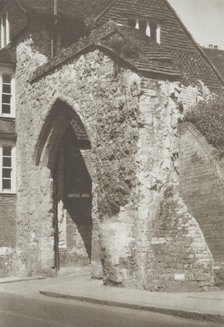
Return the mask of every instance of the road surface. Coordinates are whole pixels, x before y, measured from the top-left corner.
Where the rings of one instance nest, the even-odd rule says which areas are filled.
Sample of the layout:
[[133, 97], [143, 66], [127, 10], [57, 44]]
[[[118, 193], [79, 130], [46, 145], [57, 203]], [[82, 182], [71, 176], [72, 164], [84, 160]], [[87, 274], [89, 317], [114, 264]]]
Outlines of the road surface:
[[222, 326], [219, 324], [196, 321], [151, 312], [100, 305], [72, 300], [53, 299], [40, 295], [35, 298], [31, 296], [22, 296], [18, 294], [0, 293], [0, 327], [172, 327], [215, 327]]

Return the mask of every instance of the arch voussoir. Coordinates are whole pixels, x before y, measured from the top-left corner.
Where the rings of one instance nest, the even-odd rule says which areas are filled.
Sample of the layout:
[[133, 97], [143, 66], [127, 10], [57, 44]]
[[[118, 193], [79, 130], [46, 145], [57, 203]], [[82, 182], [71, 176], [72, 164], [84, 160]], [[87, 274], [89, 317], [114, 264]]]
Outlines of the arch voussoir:
[[34, 152], [34, 157], [35, 165], [42, 163], [50, 168], [53, 164], [57, 149], [63, 136], [65, 131], [70, 124], [74, 132], [77, 139], [80, 143], [83, 148], [91, 148], [90, 141], [83, 123], [81, 119], [75, 110], [71, 106], [68, 102], [62, 99], [57, 98], [52, 105], [50, 110], [47, 115], [37, 140]]

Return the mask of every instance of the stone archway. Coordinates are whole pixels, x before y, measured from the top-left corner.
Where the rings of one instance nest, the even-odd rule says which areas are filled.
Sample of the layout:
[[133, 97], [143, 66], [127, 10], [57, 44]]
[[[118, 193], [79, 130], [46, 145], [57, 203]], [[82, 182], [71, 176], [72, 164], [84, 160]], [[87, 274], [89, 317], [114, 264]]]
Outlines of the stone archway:
[[51, 107], [51, 109], [46, 118], [44, 124], [42, 128], [36, 144], [34, 154], [34, 159], [37, 166], [41, 163], [47, 165], [50, 169], [54, 165], [56, 150], [65, 132], [69, 125], [72, 127], [81, 147], [84, 149], [90, 149], [91, 145], [84, 125], [79, 116], [76, 112], [67, 102], [60, 99], [57, 99]]
[[[66, 103], [58, 99], [52, 107], [50, 112], [46, 118], [35, 147], [35, 164], [42, 169], [47, 169], [51, 172], [49, 176], [52, 181], [50, 195], [51, 199], [46, 214], [49, 218], [49, 211], [52, 218], [53, 231], [52, 235], [53, 239], [53, 243], [54, 259], [50, 266], [57, 271], [63, 269], [71, 269], [90, 264], [92, 247], [92, 218], [91, 214], [92, 202], [92, 181], [86, 163], [91, 161], [91, 145], [82, 121], [76, 112]], [[46, 249], [48, 240], [45, 237], [44, 244], [44, 248], [45, 256], [49, 256]]]

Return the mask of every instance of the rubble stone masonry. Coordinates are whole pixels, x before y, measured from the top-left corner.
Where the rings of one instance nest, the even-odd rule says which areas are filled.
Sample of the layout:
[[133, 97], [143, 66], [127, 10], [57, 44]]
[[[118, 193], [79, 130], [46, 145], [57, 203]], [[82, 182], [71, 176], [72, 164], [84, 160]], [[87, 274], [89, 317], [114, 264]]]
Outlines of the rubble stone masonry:
[[[91, 145], [91, 149], [82, 149], [81, 152], [92, 180], [92, 234], [91, 259], [93, 276], [100, 277], [102, 264], [104, 282], [108, 284], [142, 288], [150, 290], [189, 289], [203, 289], [213, 285], [213, 258], [205, 238], [202, 233], [203, 229], [186, 206], [180, 194], [179, 179], [179, 143], [178, 120], [182, 115], [184, 109], [197, 99], [199, 93], [197, 88], [183, 87], [178, 82], [158, 81], [143, 77], [121, 66], [99, 50], [95, 50], [72, 59], [31, 84], [30, 79], [36, 68], [47, 60], [44, 52], [37, 48], [29, 36], [20, 42], [17, 48], [18, 61], [16, 74], [17, 86], [17, 170], [18, 179], [17, 210], [17, 241], [13, 261], [13, 274], [30, 275], [41, 273], [51, 274], [54, 263], [54, 231], [53, 226], [54, 208], [52, 162], [62, 138], [62, 133], [71, 121], [71, 112], [80, 120]], [[41, 133], [51, 112], [55, 112], [48, 136]], [[37, 144], [43, 148], [39, 160], [37, 156]], [[80, 242], [77, 248], [83, 253], [80, 249]], [[78, 253], [73, 253], [76, 258]]]

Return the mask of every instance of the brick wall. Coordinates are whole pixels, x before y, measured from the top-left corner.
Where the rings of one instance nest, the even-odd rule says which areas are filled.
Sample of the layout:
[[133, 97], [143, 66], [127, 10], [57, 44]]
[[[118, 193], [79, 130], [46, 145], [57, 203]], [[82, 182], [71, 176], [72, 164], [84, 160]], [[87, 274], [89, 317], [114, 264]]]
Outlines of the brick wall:
[[0, 232], [0, 278], [10, 274], [10, 266], [11, 258], [16, 242], [16, 196], [12, 195], [5, 195], [1, 194], [0, 197], [0, 227], [1, 225]]
[[180, 189], [184, 200], [193, 215], [196, 219], [203, 233], [213, 257], [216, 266], [221, 266], [224, 262], [224, 178], [223, 161], [218, 160], [215, 155], [215, 150], [212, 146], [208, 144], [204, 136], [199, 132], [195, 126], [190, 123], [182, 123], [180, 129]]
[[0, 246], [3, 247], [14, 247], [16, 242], [16, 227], [15, 223], [16, 213], [15, 209], [16, 205], [16, 196], [12, 195], [5, 195], [1, 194], [0, 197], [1, 206], [0, 207], [0, 223], [1, 227], [0, 232]]
[[157, 219], [154, 223], [152, 229], [151, 256], [151, 261], [149, 261], [149, 266], [154, 277], [150, 280], [150, 272], [148, 276], [151, 285], [151, 289], [158, 290], [173, 290], [191, 291], [207, 290], [214, 284], [213, 271], [213, 260], [203, 235], [194, 217], [189, 212], [186, 206], [178, 193], [171, 185], [164, 193], [164, 197], [161, 205]]

